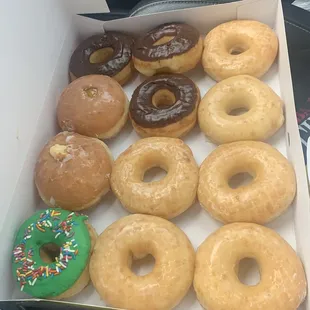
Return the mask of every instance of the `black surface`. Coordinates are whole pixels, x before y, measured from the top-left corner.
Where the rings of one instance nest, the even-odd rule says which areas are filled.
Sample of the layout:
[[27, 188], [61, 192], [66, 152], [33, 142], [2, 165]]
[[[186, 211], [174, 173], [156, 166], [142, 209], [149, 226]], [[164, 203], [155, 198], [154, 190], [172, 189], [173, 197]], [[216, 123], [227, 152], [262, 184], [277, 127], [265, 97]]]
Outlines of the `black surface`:
[[296, 109], [299, 128], [303, 150], [306, 164], [306, 147], [307, 141], [310, 135], [310, 13], [300, 8], [290, 5], [284, 5], [285, 22], [290, 60]]

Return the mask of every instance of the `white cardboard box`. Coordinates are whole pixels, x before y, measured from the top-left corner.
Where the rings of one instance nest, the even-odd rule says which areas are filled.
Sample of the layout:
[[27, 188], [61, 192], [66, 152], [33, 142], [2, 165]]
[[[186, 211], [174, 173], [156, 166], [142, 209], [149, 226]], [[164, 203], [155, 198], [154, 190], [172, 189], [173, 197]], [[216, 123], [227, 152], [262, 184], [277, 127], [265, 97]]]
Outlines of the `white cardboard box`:
[[[272, 87], [281, 97], [285, 103], [286, 122], [284, 127], [273, 137], [268, 142], [288, 157], [294, 166], [297, 179], [297, 195], [292, 207], [284, 214], [267, 226], [275, 230], [294, 247], [302, 259], [309, 279], [310, 271], [310, 216], [308, 186], [296, 118], [285, 32], [281, 2], [276, 0], [248, 0], [227, 4], [189, 9], [130, 18], [103, 23], [98, 21], [75, 15], [80, 10], [78, 4], [85, 5], [82, 1], [75, 2], [70, 0], [53, 2], [48, 0], [44, 3], [49, 4], [52, 18], [60, 24], [56, 29], [44, 26], [44, 19], [40, 20], [36, 26], [38, 33], [45, 36], [41, 41], [49, 44], [47, 51], [51, 52], [45, 68], [37, 68], [41, 80], [35, 79], [39, 85], [32, 85], [38, 88], [41, 102], [34, 104], [25, 111], [20, 129], [21, 135], [28, 127], [33, 129], [29, 134], [31, 139], [26, 156], [22, 163], [16, 188], [10, 202], [2, 206], [2, 218], [0, 218], [0, 242], [3, 252], [0, 262], [0, 274], [5, 283], [0, 286], [0, 300], [27, 298], [24, 294], [18, 291], [11, 274], [11, 253], [14, 235], [20, 224], [38, 208], [44, 207], [37, 194], [33, 179], [33, 172], [37, 157], [44, 144], [59, 131], [56, 122], [55, 111], [58, 98], [62, 90], [68, 83], [68, 65], [71, 54], [81, 40], [93, 34], [108, 30], [126, 31], [135, 34], [141, 34], [162, 23], [178, 21], [186, 22], [197, 28], [203, 35], [220, 23], [236, 19], [253, 19], [266, 23], [275, 29], [279, 39], [279, 55], [276, 62], [262, 80]], [[208, 235], [222, 225], [213, 219], [197, 203], [188, 210], [173, 220], [189, 237], [196, 249]], [[97, 208], [88, 213], [90, 221], [99, 234], [110, 224], [119, 218], [128, 214], [110, 192]], [[198, 164], [216, 147], [200, 131], [197, 126], [183, 139], [192, 149]], [[131, 144], [139, 139], [129, 122], [118, 136], [106, 142], [110, 148], [115, 158]], [[91, 284], [83, 292], [69, 301], [100, 306], [105, 306]], [[203, 96], [215, 82], [209, 78], [200, 67], [186, 74], [196, 82]], [[192, 289], [176, 309], [201, 309]], [[130, 99], [133, 91], [145, 78], [138, 74], [132, 81], [125, 85], [124, 89]], [[91, 8], [86, 11], [104, 11], [101, 0], [91, 0]], [[25, 101], [36, 98], [32, 92], [25, 92]], [[310, 309], [308, 296], [301, 309]], [[22, 72], [31, 78], [31, 64], [29, 64], [29, 72]], [[28, 48], [36, 48], [34, 41]], [[137, 272], [143, 272], [143, 267]]]

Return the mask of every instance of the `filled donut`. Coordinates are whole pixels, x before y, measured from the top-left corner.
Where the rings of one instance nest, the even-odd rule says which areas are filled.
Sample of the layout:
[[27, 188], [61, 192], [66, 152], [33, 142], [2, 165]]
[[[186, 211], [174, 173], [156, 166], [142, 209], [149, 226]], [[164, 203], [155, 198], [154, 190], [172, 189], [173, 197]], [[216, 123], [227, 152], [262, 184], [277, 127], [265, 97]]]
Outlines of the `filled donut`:
[[216, 81], [220, 81], [229, 77], [239, 75], [250, 75], [259, 78], [267, 72], [273, 63], [277, 55], [278, 49], [278, 40], [276, 35], [270, 27], [257, 21], [251, 20], [236, 20], [221, 24], [209, 32], [204, 41], [204, 49], [202, 57], [202, 62], [205, 72]]
[[[113, 307], [125, 309], [147, 310], [162, 310], [171, 309], [177, 305], [184, 297], [192, 284], [194, 269], [195, 252], [188, 238], [179, 228], [169, 221], [154, 216], [137, 214], [124, 217], [112, 224], [98, 237], [90, 263], [90, 274], [93, 285], [100, 296], [105, 302]], [[155, 265], [151, 272], [143, 276], [138, 276], [131, 271], [131, 267], [133, 260], [142, 258], [151, 254], [155, 260]]]
[[43, 201], [50, 207], [60, 207], [64, 209], [75, 211], [89, 208], [97, 204], [101, 199], [110, 189], [109, 180], [112, 168], [113, 159], [107, 146], [101, 141], [97, 139], [83, 136], [75, 133], [63, 132], [52, 138], [42, 150], [38, 158], [35, 169], [35, 182], [39, 193]]
[[71, 80], [87, 75], [97, 75], [97, 74], [110, 76], [122, 85], [128, 81], [134, 72], [134, 68], [132, 60], [132, 49], [134, 41], [130, 36], [119, 32], [107, 32], [101, 35], [95, 35], [88, 38], [81, 43], [76, 49], [72, 55], [70, 61], [69, 68]]
[[60, 97], [57, 108], [57, 113], [58, 123], [62, 130], [67, 131], [73, 131], [80, 134], [101, 139], [107, 139], [112, 137], [119, 133], [127, 121], [129, 105], [127, 97], [121, 86], [114, 80], [107, 76], [97, 75], [88, 75], [75, 80], [64, 89]]
[[41, 298], [58, 299], [69, 298], [80, 292], [88, 283], [90, 279], [89, 274], [89, 261], [97, 236], [96, 232], [87, 221], [87, 216], [82, 215], [57, 208], [38, 211], [26, 220], [20, 227], [15, 238], [12, 256], [12, 265], [13, 277], [18, 284], [21, 290], [34, 297]]
[[[198, 114], [198, 119], [200, 128], [210, 140], [218, 144], [227, 143], [242, 140], [265, 140], [272, 136], [282, 125], [284, 121], [283, 108], [283, 102], [279, 97], [268, 85], [253, 77], [246, 75], [242, 75], [228, 78], [218, 83], [210, 89], [204, 97], [199, 105]], [[239, 115], [234, 113], [242, 108], [244, 113]]]
[[[196, 197], [198, 178], [198, 168], [191, 150], [182, 140], [171, 138], [161, 138], [153, 137], [139, 140], [131, 146], [118, 157], [113, 166], [110, 183], [113, 191], [122, 204], [129, 212], [155, 215], [169, 219], [177, 216], [189, 208], [193, 203]], [[166, 171], [167, 175], [162, 179], [158, 181], [148, 182], [143, 181], [145, 172], [154, 167], [159, 167]]]
[[[239, 222], [251, 222], [262, 224], [270, 221], [278, 216], [288, 208], [294, 199], [296, 191], [296, 181], [294, 169], [290, 163], [281, 153], [271, 146], [263, 142], [247, 141], [242, 141], [222, 145], [215, 149], [204, 161], [200, 167], [199, 176], [198, 195], [198, 199], [202, 207], [208, 211], [212, 217], [224, 223]], [[251, 175], [253, 179], [249, 184], [233, 188], [229, 183], [231, 178], [240, 173], [247, 173]]]
[[157, 27], [148, 32], [146, 35], [142, 36], [136, 40], [133, 51], [133, 59], [135, 68], [141, 73], [147, 76], [151, 76], [160, 73], [183, 73], [195, 68], [199, 61], [200, 61], [203, 47], [202, 40], [197, 29], [187, 24], [181, 23], [169, 23]]
[[132, 124], [137, 133], [144, 137], [152, 136], [175, 137], [179, 137], [184, 135], [190, 131], [196, 123], [197, 117], [197, 107], [200, 101], [200, 91], [193, 81], [185, 76], [177, 74], [171, 75], [156, 75], [145, 80], [134, 92], [131, 99], [129, 111]]
[[[290, 245], [275, 232], [270, 229], [256, 224], [244, 223], [233, 223], [222, 227], [209, 236], [198, 248], [196, 256], [194, 286], [199, 302], [205, 309], [220, 310], [224, 309], [237, 310], [245, 309], [252, 310], [273, 310], [277, 309], [286, 310], [298, 309], [300, 304], [304, 301], [307, 291], [307, 282], [302, 263]], [[255, 259], [259, 267], [260, 275], [260, 282], [254, 286], [247, 286], [240, 282], [238, 278], [239, 262], [245, 258]]]

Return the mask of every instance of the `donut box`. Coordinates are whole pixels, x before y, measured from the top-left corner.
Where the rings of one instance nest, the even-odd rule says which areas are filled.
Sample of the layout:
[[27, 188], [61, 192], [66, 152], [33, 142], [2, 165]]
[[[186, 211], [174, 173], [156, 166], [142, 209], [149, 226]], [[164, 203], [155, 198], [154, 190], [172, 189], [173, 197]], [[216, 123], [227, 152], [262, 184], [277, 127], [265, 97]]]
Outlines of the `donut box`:
[[[292, 206], [283, 214], [266, 226], [276, 231], [295, 249], [302, 260], [308, 280], [310, 277], [310, 215], [309, 190], [296, 117], [281, 1], [273, 0], [248, 0], [232, 3], [167, 12], [106, 22], [88, 18], [76, 14], [101, 12], [107, 8], [101, 0], [90, 1], [86, 4], [81, 1], [68, 1], [56, 2], [51, 0], [47, 2], [53, 20], [57, 20], [57, 26], [52, 27], [38, 16], [37, 27], [39, 31], [45, 31], [40, 44], [43, 53], [47, 55], [44, 69], [35, 62], [32, 71], [38, 72], [37, 76], [30, 76], [27, 87], [35, 87], [40, 90], [35, 93], [25, 92], [21, 104], [25, 105], [29, 103], [27, 112], [23, 116], [24, 120], [19, 124], [17, 145], [12, 145], [12, 151], [20, 150], [21, 155], [17, 166], [13, 169], [11, 178], [15, 177], [14, 191], [6, 193], [0, 221], [0, 242], [3, 251], [0, 267], [0, 274], [5, 285], [0, 285], [0, 300], [5, 301], [19, 300], [26, 304], [29, 297], [18, 289], [13, 280], [11, 273], [11, 253], [14, 236], [21, 223], [36, 210], [45, 208], [37, 193], [33, 179], [33, 173], [37, 157], [41, 149], [49, 139], [60, 131], [56, 123], [56, 105], [61, 92], [68, 84], [68, 66], [71, 54], [80, 42], [91, 35], [113, 30], [139, 35], [161, 24], [175, 21], [188, 23], [198, 29], [202, 36], [221, 23], [237, 19], [252, 19], [265, 23], [274, 29], [279, 39], [279, 51], [277, 60], [261, 80], [270, 86], [284, 101], [285, 123], [279, 131], [266, 142], [274, 147], [290, 160], [294, 167], [297, 181], [297, 194]], [[211, 217], [196, 201], [194, 205], [171, 221], [184, 231], [196, 249], [210, 234], [223, 225]], [[121, 205], [111, 191], [103, 199], [100, 205], [85, 212], [89, 217], [89, 221], [99, 234], [115, 221], [129, 214]], [[199, 166], [217, 146], [209, 141], [197, 126], [181, 139], [191, 148]], [[116, 137], [105, 141], [115, 159], [139, 138], [129, 121]], [[97, 309], [108, 309], [90, 283], [80, 294], [61, 304], [68, 303], [75, 307], [83, 305], [93, 306]], [[184, 74], [195, 82], [203, 96], [216, 82], [207, 76], [200, 63], [196, 68]], [[259, 276], [253, 264], [249, 263], [242, 266], [241, 275], [245, 284], [253, 285], [259, 281]], [[202, 309], [192, 287], [187, 295], [175, 309]], [[145, 79], [140, 73], [122, 87], [130, 100], [133, 92]], [[137, 265], [133, 268], [136, 274], [143, 275], [151, 270], [153, 262], [147, 259], [142, 265]], [[163, 172], [153, 171], [147, 178], [154, 180], [164, 176]], [[310, 299], [308, 295], [300, 309], [310, 309]], [[45, 301], [31, 300], [31, 304], [36, 303], [48, 303]], [[242, 180], [235, 180], [241, 185]], [[60, 303], [52, 301], [54, 305]], [[16, 172], [20, 166], [20, 172]]]

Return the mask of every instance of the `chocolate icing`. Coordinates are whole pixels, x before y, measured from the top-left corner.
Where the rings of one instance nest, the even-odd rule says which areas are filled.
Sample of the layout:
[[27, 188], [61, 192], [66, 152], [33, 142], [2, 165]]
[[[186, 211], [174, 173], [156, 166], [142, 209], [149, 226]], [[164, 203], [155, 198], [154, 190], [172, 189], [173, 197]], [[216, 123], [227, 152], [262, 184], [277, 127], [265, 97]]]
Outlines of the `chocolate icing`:
[[[171, 23], [162, 25], [150, 31], [145, 35], [141, 37], [136, 41], [133, 52], [133, 56], [144, 61], [154, 61], [162, 59], [172, 58], [174, 56], [183, 54], [187, 52], [197, 44], [199, 40], [200, 34], [196, 29], [189, 25], [182, 23]], [[159, 45], [152, 45], [164, 36], [175, 36], [172, 40], [166, 43]]]
[[[91, 36], [80, 44], [71, 56], [69, 69], [75, 77], [79, 77], [92, 74], [98, 74], [107, 75], [111, 77], [115, 76], [119, 72], [131, 61], [132, 55], [133, 38], [122, 33], [114, 32], [107, 32], [104, 34]], [[90, 63], [89, 59], [92, 53], [103, 48], [113, 48], [113, 55], [106, 61], [102, 63]]]
[[[166, 74], [164, 75], [159, 75], [149, 78], [136, 88], [133, 94], [130, 104], [130, 116], [135, 123], [143, 127], [150, 128], [157, 128], [166, 126], [179, 121], [183, 118], [191, 113], [195, 108], [196, 103], [199, 99], [199, 94], [194, 82], [185, 76], [178, 74], [171, 75]], [[154, 106], [152, 102], [152, 98], [155, 93], [161, 89], [166, 89], [172, 92], [176, 99], [174, 105], [162, 108]]]

